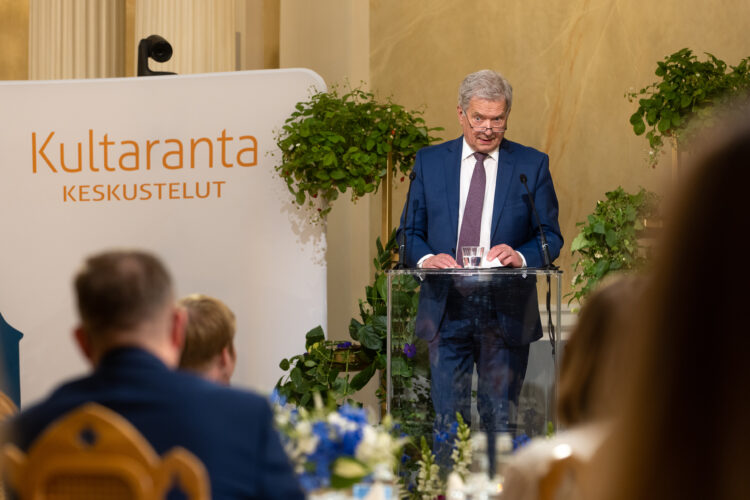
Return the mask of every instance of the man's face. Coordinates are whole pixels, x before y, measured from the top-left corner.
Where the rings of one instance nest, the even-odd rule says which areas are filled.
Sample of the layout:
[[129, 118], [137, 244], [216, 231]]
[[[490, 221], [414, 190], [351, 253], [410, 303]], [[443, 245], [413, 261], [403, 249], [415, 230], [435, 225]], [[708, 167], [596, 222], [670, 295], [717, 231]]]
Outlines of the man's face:
[[[488, 153], [496, 149], [502, 140], [506, 126], [509, 112], [506, 108], [506, 100], [493, 101], [472, 97], [466, 110], [457, 106], [458, 118], [461, 124], [466, 141], [476, 152]], [[482, 131], [478, 131], [487, 127], [492, 127]]]

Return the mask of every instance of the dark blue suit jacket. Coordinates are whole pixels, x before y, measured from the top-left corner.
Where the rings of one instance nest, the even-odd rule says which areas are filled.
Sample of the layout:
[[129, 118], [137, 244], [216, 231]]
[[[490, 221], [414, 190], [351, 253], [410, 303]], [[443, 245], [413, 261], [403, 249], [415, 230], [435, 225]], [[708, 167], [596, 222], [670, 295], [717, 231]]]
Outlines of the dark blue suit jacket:
[[[520, 174], [526, 174], [527, 182], [545, 232], [551, 260], [559, 256], [563, 241], [558, 221], [558, 203], [550, 173], [548, 156], [532, 148], [504, 139], [500, 146], [491, 229], [491, 246], [505, 243], [524, 255], [528, 267], [540, 267], [544, 265], [539, 232], [532, 212], [528, 194], [520, 180]], [[405, 237], [406, 245], [405, 263], [413, 268], [423, 255], [444, 253], [456, 256], [456, 244], [458, 237], [458, 219], [461, 157], [463, 136], [451, 141], [422, 149], [417, 154], [414, 167], [416, 176], [411, 185], [409, 204], [402, 213], [400, 232]], [[530, 279], [526, 284], [517, 279], [513, 287], [520, 286], [529, 290], [502, 288], [495, 293], [495, 303], [499, 320], [507, 326], [505, 335], [508, 345], [525, 345], [541, 336], [535, 282]], [[437, 334], [445, 309], [448, 287], [440, 284], [439, 279], [421, 288], [416, 330], [417, 337], [430, 340]], [[514, 293], [526, 299], [523, 304], [507, 302]], [[525, 317], [531, 312], [536, 318], [532, 325]], [[527, 323], [527, 328], [516, 328], [521, 323]]]
[[175, 446], [182, 446], [193, 453], [204, 463], [210, 476], [212, 499], [262, 499], [279, 498], [300, 499], [304, 497], [272, 423], [272, 414], [268, 401], [256, 394], [217, 385], [190, 374], [171, 370], [149, 352], [133, 348], [122, 348], [107, 354], [92, 375], [61, 385], [47, 400], [20, 413], [10, 424], [10, 440], [26, 451], [35, 438], [54, 420], [84, 403], [93, 401], [110, 408], [130, 421], [144, 436], [160, 455]]

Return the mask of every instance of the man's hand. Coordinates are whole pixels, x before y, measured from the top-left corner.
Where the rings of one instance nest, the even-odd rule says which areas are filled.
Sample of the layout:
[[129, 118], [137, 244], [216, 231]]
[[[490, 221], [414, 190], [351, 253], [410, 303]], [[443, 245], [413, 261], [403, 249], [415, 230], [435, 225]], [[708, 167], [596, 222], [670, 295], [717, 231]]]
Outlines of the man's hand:
[[506, 244], [500, 244], [491, 248], [486, 257], [486, 261], [491, 261], [496, 258], [498, 258], [499, 262], [505, 266], [508, 266], [516, 268], [522, 267], [523, 261], [520, 255], [512, 248]]
[[424, 268], [435, 268], [439, 269], [454, 268], [459, 268], [461, 267], [455, 260], [452, 256], [443, 253], [431, 256], [423, 261], [421, 267]]

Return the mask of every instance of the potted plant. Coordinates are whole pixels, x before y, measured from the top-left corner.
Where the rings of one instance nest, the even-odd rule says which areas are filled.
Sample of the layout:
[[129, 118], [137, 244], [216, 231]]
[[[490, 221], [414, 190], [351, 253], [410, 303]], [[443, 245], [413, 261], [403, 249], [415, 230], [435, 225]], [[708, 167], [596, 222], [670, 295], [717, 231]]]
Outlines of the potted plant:
[[[384, 247], [379, 239], [376, 239], [377, 255], [374, 260], [375, 274], [373, 283], [365, 288], [365, 299], [359, 302], [360, 318], [351, 320], [349, 330], [352, 341], [325, 341], [325, 333], [319, 325], [306, 334], [305, 352], [279, 362], [282, 370], [290, 372], [280, 378], [275, 389], [291, 403], [312, 409], [312, 393], [317, 392], [340, 403], [364, 387], [379, 369], [383, 371], [387, 368], [387, 313], [386, 309], [387, 287], [386, 271], [392, 268], [395, 263], [395, 230]], [[413, 321], [418, 301], [418, 283], [410, 276], [398, 276], [394, 285], [392, 317], [395, 328], [392, 334], [392, 375], [396, 384], [405, 387], [412, 387], [414, 380], [427, 377], [428, 366], [415, 365], [411, 359], [426, 359], [426, 355], [415, 358]], [[382, 387], [377, 391], [380, 401], [385, 402], [385, 393]], [[423, 426], [425, 422], [412, 420], [410, 425]], [[349, 376], [356, 371], [360, 373]]]
[[275, 169], [284, 180], [298, 205], [318, 209], [313, 214], [314, 221], [324, 218], [331, 209], [332, 202], [349, 189], [353, 200], [377, 191], [381, 181], [388, 173], [388, 159], [390, 155], [392, 167], [391, 175], [401, 174], [402, 181], [411, 169], [417, 151], [438, 139], [429, 133], [442, 129], [426, 127], [421, 111], [409, 111], [388, 99], [383, 102], [377, 101], [373, 93], [357, 88], [342, 94], [335, 88], [328, 92], [320, 92], [312, 95], [309, 101], [297, 103], [295, 110], [278, 132], [275, 139], [281, 155], [281, 163]]
[[314, 405], [313, 394], [318, 393], [322, 398], [342, 403], [366, 384], [370, 377], [352, 373], [368, 368], [372, 362], [362, 355], [362, 347], [351, 342], [326, 340], [322, 327], [318, 326], [306, 333], [305, 352], [280, 361], [280, 368], [288, 373], [280, 378], [276, 385], [276, 392], [288, 402], [297, 406], [312, 409]]
[[580, 303], [596, 286], [599, 281], [610, 272], [636, 270], [646, 262], [645, 247], [639, 240], [639, 233], [645, 229], [644, 220], [657, 213], [657, 195], [642, 189], [634, 194], [626, 193], [621, 186], [616, 189], [606, 193], [606, 200], [598, 200], [594, 212], [588, 216], [587, 221], [576, 223], [581, 229], [571, 244], [571, 253], [577, 254], [578, 258], [573, 267], [575, 274], [572, 284], [574, 289], [567, 296], [571, 297], [569, 303], [575, 300]]
[[666, 57], [657, 63], [655, 75], [661, 79], [639, 90], [625, 93], [630, 102], [638, 101], [638, 108], [630, 117], [630, 122], [636, 135], [646, 134], [649, 144], [649, 165], [654, 166], [658, 163], [661, 151], [666, 141], [670, 142], [676, 150], [682, 149], [696, 127], [710, 112], [712, 107], [740, 94], [750, 90], [750, 57], [744, 58], [735, 66], [729, 66], [723, 61], [708, 52], [706, 61], [700, 61], [690, 49], [684, 48]]

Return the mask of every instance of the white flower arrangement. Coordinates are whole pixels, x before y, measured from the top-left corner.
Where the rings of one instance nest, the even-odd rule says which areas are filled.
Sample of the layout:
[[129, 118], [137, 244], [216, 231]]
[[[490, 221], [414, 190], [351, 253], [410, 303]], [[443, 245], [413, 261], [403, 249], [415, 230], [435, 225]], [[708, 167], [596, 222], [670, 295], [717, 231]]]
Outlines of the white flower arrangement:
[[366, 410], [346, 404], [339, 408], [324, 407], [318, 395], [315, 409], [311, 411], [286, 405], [277, 398], [274, 405], [275, 421], [281, 433], [283, 443], [302, 485], [308, 492], [326, 488], [346, 488], [369, 477], [382, 480], [392, 478], [396, 460], [406, 439], [394, 437], [391, 423], [388, 417], [379, 425], [371, 424]]

